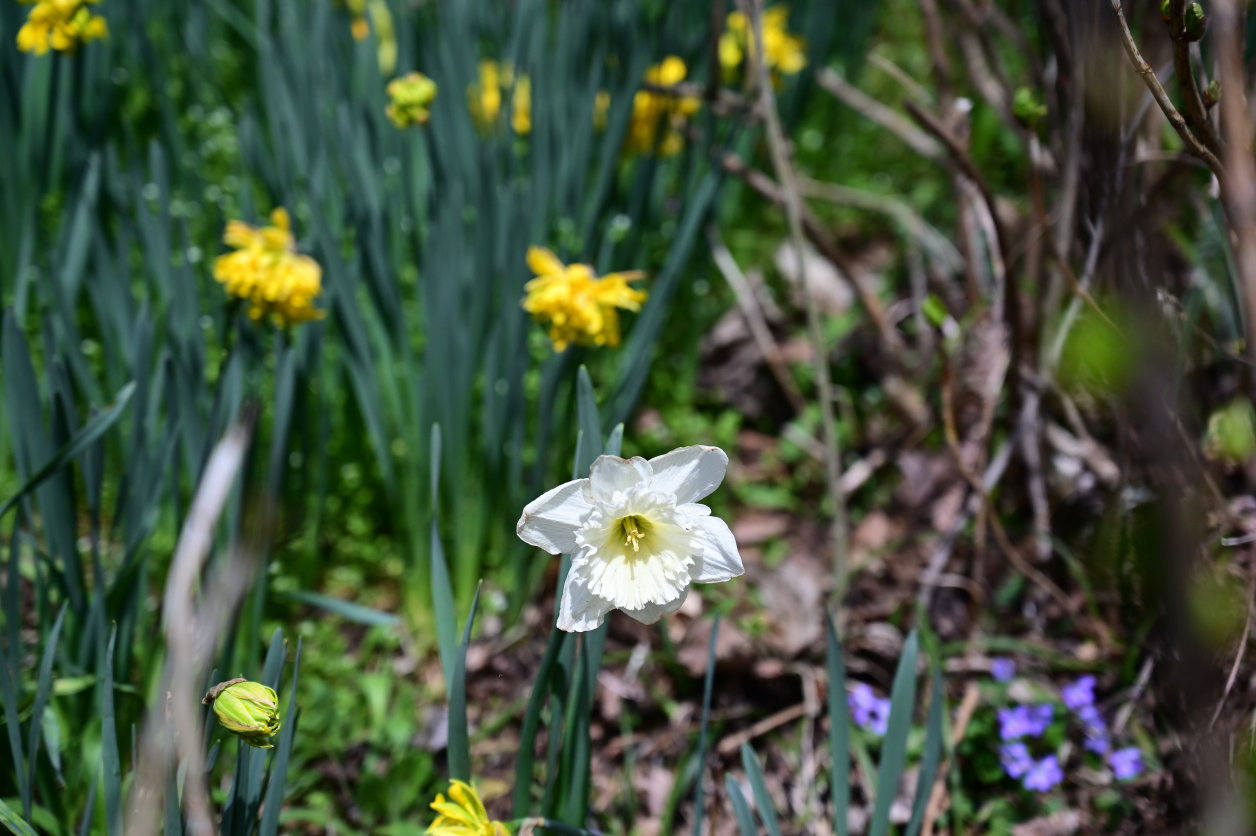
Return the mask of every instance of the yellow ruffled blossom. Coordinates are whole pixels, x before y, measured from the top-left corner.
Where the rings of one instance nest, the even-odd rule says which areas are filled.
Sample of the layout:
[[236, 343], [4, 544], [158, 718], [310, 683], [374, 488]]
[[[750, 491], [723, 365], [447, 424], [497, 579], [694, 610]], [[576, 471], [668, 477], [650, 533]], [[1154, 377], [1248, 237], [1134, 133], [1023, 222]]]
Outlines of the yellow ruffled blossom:
[[395, 71], [398, 47], [392, 15], [385, 0], [345, 0], [345, 4], [351, 16], [351, 32], [354, 39], [360, 42], [366, 40], [374, 28], [377, 42], [377, 60], [381, 74], [387, 76]]
[[526, 296], [521, 306], [537, 320], [549, 323], [549, 337], [556, 351], [564, 351], [569, 344], [616, 347], [620, 341], [618, 310], [639, 311], [647, 296], [646, 291], [634, 289], [627, 284], [644, 276], [640, 271], [607, 274], [599, 279], [590, 266], [582, 264], [565, 265], [549, 249], [533, 246], [527, 252], [527, 263], [537, 277], [525, 285]]
[[386, 89], [390, 101], [385, 110], [388, 117], [397, 127], [403, 129], [413, 125], [427, 124], [430, 114], [429, 109], [438, 92], [436, 83], [420, 72], [412, 72], [390, 82]]
[[19, 0], [26, 3], [35, 2], [26, 22], [19, 30], [16, 41], [19, 50], [40, 55], [47, 53], [49, 49], [61, 52], [73, 52], [81, 45], [93, 40], [107, 38], [108, 32], [105, 19], [99, 15], [93, 14], [89, 6], [97, 4], [100, 0]]
[[214, 278], [223, 285], [228, 294], [247, 302], [249, 316], [256, 321], [268, 315], [282, 328], [323, 317], [323, 311], [315, 307], [314, 303], [321, 293], [321, 268], [311, 257], [297, 253], [287, 211], [281, 207], [270, 213], [271, 226], [259, 229], [239, 221], [229, 221], [223, 239], [235, 251], [216, 258], [213, 268]]
[[448, 800], [440, 793], [430, 807], [439, 815], [426, 831], [427, 836], [510, 836], [510, 829], [505, 823], [489, 819], [486, 809], [475, 788], [470, 784], [457, 780], [451, 780]]
[[[805, 41], [787, 31], [789, 11], [787, 6], [780, 4], [764, 10], [762, 17], [762, 34], [767, 66], [776, 85], [782, 76], [795, 74], [806, 66]], [[754, 58], [754, 37], [749, 20], [742, 12], [734, 11], [727, 16], [726, 31], [721, 35], [718, 45], [718, 57], [727, 77], [734, 78], [748, 56]]]
[[[674, 155], [683, 149], [684, 141], [683, 129], [688, 118], [700, 109], [701, 101], [697, 96], [683, 96], [650, 89], [643, 89], [634, 94], [632, 120], [625, 143], [625, 150], [631, 153], [649, 153], [654, 151], [657, 143], [659, 153], [664, 156]], [[669, 56], [660, 63], [647, 68], [643, 78], [644, 82], [651, 87], [674, 87], [685, 79], [687, 68], [683, 60], [676, 56]], [[661, 126], [665, 131], [660, 142], [658, 135]]]
[[517, 135], [528, 135], [531, 130], [531, 101], [530, 78], [524, 73], [516, 78], [509, 64], [501, 64], [491, 59], [484, 59], [479, 62], [479, 77], [477, 82], [467, 86], [468, 107], [477, 129], [486, 134], [496, 129], [502, 110], [504, 92], [509, 90], [511, 94], [511, 126]]

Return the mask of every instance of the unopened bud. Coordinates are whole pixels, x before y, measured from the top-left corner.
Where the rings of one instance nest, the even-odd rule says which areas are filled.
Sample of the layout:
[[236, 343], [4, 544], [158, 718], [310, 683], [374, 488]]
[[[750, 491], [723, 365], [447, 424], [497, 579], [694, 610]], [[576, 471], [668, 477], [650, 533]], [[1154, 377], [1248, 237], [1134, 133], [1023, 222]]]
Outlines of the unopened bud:
[[1206, 107], [1211, 107], [1219, 101], [1221, 96], [1221, 86], [1219, 80], [1214, 78], [1209, 84], [1204, 93], [1204, 103]]
[[1197, 1], [1187, 6], [1185, 13], [1185, 34], [1188, 41], [1198, 41], [1203, 37], [1206, 25], [1206, 16], [1202, 7]]
[[239, 678], [223, 682], [210, 689], [203, 700], [203, 704], [212, 704], [219, 723], [229, 731], [237, 735], [247, 744], [256, 748], [273, 748], [269, 739], [281, 729], [277, 692], [265, 685]]
[[1170, 6], [1171, 0], [1162, 0], [1160, 7], [1160, 15], [1163, 21], [1167, 23], [1171, 20]]
[[1047, 115], [1048, 110], [1046, 106], [1038, 101], [1030, 87], [1021, 87], [1016, 91], [1013, 104], [1013, 112], [1016, 118], [1024, 125], [1032, 130], [1037, 125], [1038, 121]]

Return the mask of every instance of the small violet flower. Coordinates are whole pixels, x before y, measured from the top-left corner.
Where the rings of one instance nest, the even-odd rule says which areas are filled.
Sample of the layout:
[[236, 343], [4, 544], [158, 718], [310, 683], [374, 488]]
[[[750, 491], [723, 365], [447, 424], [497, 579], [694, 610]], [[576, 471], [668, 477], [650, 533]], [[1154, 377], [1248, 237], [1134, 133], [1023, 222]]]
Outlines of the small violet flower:
[[1034, 763], [1024, 777], [1022, 783], [1025, 789], [1045, 792], [1051, 789], [1061, 782], [1064, 777], [1056, 755], [1049, 755]]
[[1016, 664], [1012, 659], [1001, 657], [992, 659], [991, 664], [991, 674], [996, 681], [1003, 682], [1008, 682], [1016, 675]]
[[890, 708], [890, 700], [876, 697], [870, 686], [856, 682], [848, 696], [848, 704], [855, 722], [858, 726], [878, 736], [883, 736], [887, 731]]
[[1063, 688], [1062, 693], [1063, 701], [1070, 710], [1077, 711], [1086, 706], [1092, 706], [1095, 700], [1094, 691], [1096, 682], [1095, 677], [1088, 675]]
[[1108, 761], [1116, 777], [1120, 780], [1128, 780], [1138, 776], [1143, 770], [1141, 751], [1136, 747], [1127, 747], [1112, 752], [1109, 756]]
[[1110, 747], [1109, 734], [1107, 725], [1099, 711], [1094, 705], [1084, 705], [1077, 713], [1085, 728], [1086, 741], [1085, 748], [1089, 751], [1101, 754], [1107, 753]]
[[1010, 741], [1026, 737], [1037, 737], [1043, 734], [1051, 722], [1053, 715], [1053, 708], [1050, 703], [1031, 706], [1019, 706], [1009, 709], [1000, 709], [998, 713], [1001, 740]]
[[999, 750], [1000, 760], [1006, 773], [1013, 779], [1020, 779], [1034, 766], [1034, 762], [1025, 744], [1020, 742], [1002, 744]]

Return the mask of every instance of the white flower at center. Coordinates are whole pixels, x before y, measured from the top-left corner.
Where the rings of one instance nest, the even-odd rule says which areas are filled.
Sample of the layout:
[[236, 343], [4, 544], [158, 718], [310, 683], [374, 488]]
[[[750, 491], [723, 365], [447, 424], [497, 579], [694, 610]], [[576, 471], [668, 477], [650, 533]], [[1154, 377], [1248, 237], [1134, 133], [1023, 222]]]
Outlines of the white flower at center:
[[574, 480], [551, 490], [527, 506], [516, 529], [522, 540], [554, 554], [565, 552], [573, 555], [557, 626], [564, 630], [581, 631], [598, 627], [609, 610], [617, 608], [648, 624], [681, 606], [692, 582], [720, 582], [742, 574], [744, 569], [728, 525], [710, 515], [709, 507], [696, 503], [720, 484], [727, 466], [727, 456], [716, 447], [686, 447], [650, 460], [603, 456], [594, 463], [588, 479]]

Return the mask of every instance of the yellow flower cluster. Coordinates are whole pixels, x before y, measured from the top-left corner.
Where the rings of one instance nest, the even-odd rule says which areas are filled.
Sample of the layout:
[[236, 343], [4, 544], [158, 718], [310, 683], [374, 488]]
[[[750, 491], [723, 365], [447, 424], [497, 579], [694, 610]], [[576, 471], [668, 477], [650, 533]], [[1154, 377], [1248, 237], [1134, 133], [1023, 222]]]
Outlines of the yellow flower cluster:
[[351, 32], [355, 40], [362, 41], [368, 39], [372, 26], [375, 30], [377, 38], [377, 58], [381, 74], [386, 76], [391, 75], [395, 68], [398, 48], [392, 15], [385, 0], [346, 0], [346, 4], [352, 17]]
[[[657, 143], [659, 153], [664, 156], [674, 155], [684, 148], [683, 129], [688, 118], [700, 109], [701, 101], [697, 96], [682, 96], [644, 88], [634, 95], [632, 118], [624, 149], [631, 153], [653, 153]], [[649, 67], [644, 74], [644, 82], [653, 87], [674, 87], [684, 80], [688, 69], [683, 60], [676, 56], [669, 56], [659, 64]], [[661, 124], [666, 131], [660, 143], [657, 137]]]
[[440, 793], [430, 807], [439, 814], [426, 832], [427, 836], [510, 836], [510, 831], [504, 822], [490, 820], [485, 807], [473, 785], [457, 780], [451, 780], [448, 800]]
[[254, 321], [268, 315], [282, 328], [323, 317], [323, 311], [314, 306], [314, 302], [321, 292], [321, 268], [311, 257], [297, 253], [287, 211], [281, 207], [270, 213], [271, 226], [259, 229], [239, 221], [229, 221], [223, 239], [235, 251], [216, 258], [213, 268], [214, 278], [221, 283], [229, 294], [249, 303], [248, 313]]
[[515, 77], [510, 64], [501, 64], [489, 58], [479, 61], [479, 80], [467, 87], [468, 106], [477, 129], [487, 134], [495, 129], [502, 106], [504, 91], [509, 90], [511, 95], [511, 127], [517, 135], [528, 135], [532, 128], [530, 79], [525, 73]]
[[437, 95], [437, 85], [427, 76], [418, 72], [412, 72], [390, 82], [386, 88], [390, 101], [385, 110], [388, 117], [397, 127], [403, 129], [412, 125], [425, 125], [430, 116], [429, 107]]
[[527, 252], [527, 263], [537, 277], [525, 284], [526, 297], [521, 305], [536, 320], [549, 322], [549, 337], [556, 351], [564, 351], [569, 344], [592, 346], [617, 346], [620, 341], [618, 309], [638, 311], [647, 297], [646, 291], [631, 288], [628, 283], [644, 277], [641, 271], [614, 273], [598, 278], [590, 266], [582, 264], [564, 265], [549, 249], [533, 246]]
[[[781, 76], [794, 74], [806, 67], [805, 43], [802, 39], [789, 33], [787, 29], [789, 12], [787, 6], [780, 4], [764, 10], [762, 17], [762, 34], [767, 66], [772, 75], [774, 84], [779, 82]], [[749, 20], [743, 13], [735, 11], [728, 15], [726, 30], [721, 36], [718, 45], [719, 60], [728, 78], [733, 79], [747, 56], [754, 58], [754, 36]]]
[[17, 36], [17, 46], [21, 51], [42, 55], [51, 49], [62, 52], [72, 52], [82, 44], [107, 37], [108, 33], [105, 19], [99, 15], [93, 14], [89, 7], [100, 0], [19, 0], [26, 3], [35, 3]]

